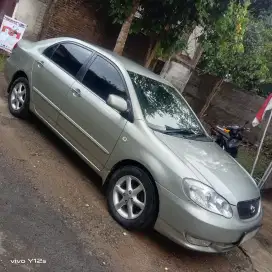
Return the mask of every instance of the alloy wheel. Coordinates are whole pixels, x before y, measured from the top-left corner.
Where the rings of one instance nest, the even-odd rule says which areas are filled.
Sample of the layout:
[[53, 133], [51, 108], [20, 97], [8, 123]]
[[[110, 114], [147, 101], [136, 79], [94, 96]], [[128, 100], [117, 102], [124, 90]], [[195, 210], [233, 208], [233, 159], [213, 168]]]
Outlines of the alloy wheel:
[[24, 83], [19, 82], [13, 87], [10, 100], [12, 108], [17, 111], [21, 109], [25, 102], [26, 98], [26, 87]]
[[145, 208], [146, 204], [146, 192], [144, 187], [141, 181], [137, 178], [131, 175], [127, 175], [119, 179], [116, 183], [113, 190], [113, 203], [115, 208], [119, 215], [126, 219], [135, 219], [141, 215]]

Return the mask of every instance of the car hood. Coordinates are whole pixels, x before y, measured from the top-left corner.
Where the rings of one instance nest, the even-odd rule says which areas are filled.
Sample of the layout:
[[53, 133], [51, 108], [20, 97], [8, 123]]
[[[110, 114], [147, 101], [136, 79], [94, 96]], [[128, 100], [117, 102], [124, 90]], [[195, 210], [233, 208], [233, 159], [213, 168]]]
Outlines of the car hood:
[[211, 187], [219, 194], [225, 198], [230, 204], [235, 205], [240, 201], [244, 201], [254, 199], [260, 197], [260, 194], [257, 186], [255, 182], [242, 166], [241, 166], [231, 157], [216, 144], [213, 142], [207, 142], [187, 139], [168, 135], [158, 132], [154, 132], [156, 136], [178, 156], [180, 160], [190, 168], [200, 181]]

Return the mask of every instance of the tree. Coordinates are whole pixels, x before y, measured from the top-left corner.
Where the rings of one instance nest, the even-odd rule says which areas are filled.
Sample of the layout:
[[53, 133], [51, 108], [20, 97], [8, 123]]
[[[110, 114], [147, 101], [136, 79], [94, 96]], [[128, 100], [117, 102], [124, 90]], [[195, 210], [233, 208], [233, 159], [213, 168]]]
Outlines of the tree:
[[253, 16], [257, 18], [265, 13], [271, 14], [272, 10], [272, 1], [270, 0], [252, 0], [252, 2], [249, 8], [250, 11]]
[[[161, 41], [168, 41], [172, 40], [174, 36], [178, 36], [182, 31], [184, 26], [191, 22], [194, 18], [196, 12], [195, 8], [194, 1], [190, 0], [185, 1], [173, 0], [163, 0], [159, 1], [155, 0], [109, 0], [109, 14], [114, 18], [113, 22], [118, 23], [122, 25], [114, 50], [117, 53], [121, 55], [123, 51], [127, 38], [130, 32], [142, 32], [150, 37], [150, 49], [146, 59], [146, 63], [150, 64], [153, 57], [160, 46]], [[134, 20], [136, 12], [138, 12], [140, 18]]]
[[145, 8], [145, 12], [142, 19], [141, 24], [143, 30], [146, 35], [150, 37], [150, 46], [148, 52], [146, 56], [146, 61], [145, 66], [149, 67], [151, 63], [155, 56], [171, 54], [174, 49], [178, 47], [184, 48], [185, 44], [183, 40], [184, 32], [185, 34], [190, 26], [194, 25], [197, 17], [197, 12], [196, 8], [195, 1], [189, 0], [185, 1], [173, 0], [157, 1], [153, 0], [148, 2]]
[[110, 15], [114, 17], [114, 22], [122, 23], [122, 26], [114, 48], [114, 52], [118, 54], [122, 55], [126, 41], [130, 31], [132, 23], [134, 19], [136, 13], [140, 6], [145, 1], [139, 0], [111, 0], [109, 1], [110, 5]]
[[149, 0], [150, 7], [149, 5], [141, 23], [145, 30], [145, 34], [151, 37], [150, 47], [147, 54], [145, 66], [149, 67], [154, 57], [161, 57], [170, 60], [178, 53], [182, 52], [186, 48], [189, 36], [192, 32], [196, 25], [200, 25], [204, 26], [208, 23], [216, 21], [223, 13], [226, 10], [229, 0], [221, 1], [223, 0], [199, 0], [175, 1], [171, 0], [165, 1], [157, 1], [153, 0], [153, 4]]
[[244, 88], [252, 88], [262, 81], [268, 79], [269, 75], [269, 69], [265, 58], [262, 41], [257, 44], [253, 36], [258, 33], [256, 32], [252, 35], [253, 21], [250, 17], [249, 8], [250, 4], [248, 0], [243, 3], [239, 3], [236, 1], [231, 1], [224, 15], [216, 21], [207, 25], [204, 30], [204, 34], [201, 41], [204, 51], [200, 67], [207, 73], [217, 76], [219, 79], [214, 86], [203, 107], [199, 115], [202, 117], [208, 108], [213, 99], [219, 91], [224, 80], [229, 80]]
[[[113, 22], [118, 23], [122, 25], [114, 50], [117, 54], [122, 54], [127, 38], [130, 32], [141, 32], [150, 37], [150, 47], [146, 59], [146, 66], [149, 66], [157, 51], [162, 49], [167, 50], [173, 46], [182, 35], [186, 27], [194, 24], [198, 19], [198, 7], [203, 5], [204, 2], [212, 2], [215, 0], [186, 0], [182, 1], [178, 0], [163, 0], [159, 1], [155, 0], [108, 0], [109, 14], [114, 19]], [[136, 12], [141, 16], [135, 21], [135, 16]]]

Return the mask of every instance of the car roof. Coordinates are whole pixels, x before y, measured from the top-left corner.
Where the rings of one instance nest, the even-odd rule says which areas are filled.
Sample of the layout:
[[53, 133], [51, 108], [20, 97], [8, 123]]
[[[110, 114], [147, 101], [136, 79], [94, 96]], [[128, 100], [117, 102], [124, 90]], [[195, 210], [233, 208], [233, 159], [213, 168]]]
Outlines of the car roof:
[[52, 42], [73, 41], [79, 43], [90, 48], [107, 57], [117, 64], [122, 65], [125, 70], [139, 74], [155, 80], [170, 86], [173, 87], [173, 85], [172, 84], [153, 72], [137, 63], [129, 59], [119, 55], [109, 50], [93, 44], [85, 42], [81, 40], [73, 38], [65, 37], [61, 38], [55, 38], [47, 40], [46, 41], [51, 43]]

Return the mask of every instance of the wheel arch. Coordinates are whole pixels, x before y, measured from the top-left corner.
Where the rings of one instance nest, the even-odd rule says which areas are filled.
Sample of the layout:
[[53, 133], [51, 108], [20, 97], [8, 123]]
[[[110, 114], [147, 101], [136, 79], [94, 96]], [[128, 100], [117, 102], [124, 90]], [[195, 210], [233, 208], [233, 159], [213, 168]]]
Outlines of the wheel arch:
[[28, 80], [29, 80], [27, 75], [24, 71], [20, 70], [18, 71], [14, 74], [10, 83], [7, 91], [8, 93], [10, 92], [10, 88], [13, 82], [17, 79], [21, 77], [23, 77], [27, 79]]

